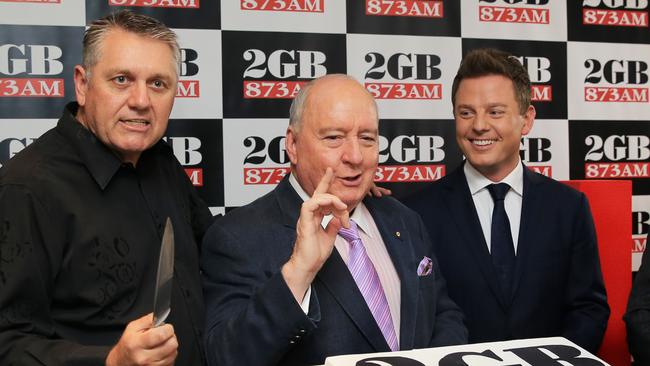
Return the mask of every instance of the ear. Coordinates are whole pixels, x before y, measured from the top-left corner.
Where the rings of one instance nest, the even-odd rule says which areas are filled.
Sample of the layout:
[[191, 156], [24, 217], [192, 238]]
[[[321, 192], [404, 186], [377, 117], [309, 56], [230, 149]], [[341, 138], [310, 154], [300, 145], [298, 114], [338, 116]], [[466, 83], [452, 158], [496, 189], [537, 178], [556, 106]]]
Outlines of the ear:
[[76, 99], [80, 106], [85, 106], [85, 100], [89, 82], [88, 77], [87, 71], [80, 65], [76, 65], [74, 69], [74, 79]]
[[292, 165], [296, 165], [298, 161], [297, 149], [296, 145], [297, 141], [297, 134], [291, 126], [289, 126], [286, 131], [285, 146], [287, 152]]
[[521, 131], [522, 136], [526, 135], [529, 133], [533, 126], [536, 114], [536, 110], [535, 110], [534, 106], [530, 105], [527, 110], [523, 117], [523, 121], [522, 132]]

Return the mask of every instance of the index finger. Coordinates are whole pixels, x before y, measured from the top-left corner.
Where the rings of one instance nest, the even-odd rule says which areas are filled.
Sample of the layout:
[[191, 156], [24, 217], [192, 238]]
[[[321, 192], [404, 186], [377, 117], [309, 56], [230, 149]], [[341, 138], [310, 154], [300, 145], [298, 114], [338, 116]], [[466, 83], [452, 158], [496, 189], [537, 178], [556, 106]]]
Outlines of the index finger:
[[313, 195], [325, 193], [328, 191], [332, 181], [333, 177], [333, 172], [332, 168], [328, 167], [324, 175], [316, 188], [313, 193]]

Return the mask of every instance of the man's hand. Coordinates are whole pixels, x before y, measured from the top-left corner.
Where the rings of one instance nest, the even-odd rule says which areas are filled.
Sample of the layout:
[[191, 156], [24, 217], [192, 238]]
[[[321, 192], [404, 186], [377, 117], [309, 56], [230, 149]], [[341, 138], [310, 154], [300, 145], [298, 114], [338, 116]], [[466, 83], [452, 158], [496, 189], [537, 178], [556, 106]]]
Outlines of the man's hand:
[[166, 324], [152, 329], [153, 314], [151, 313], [131, 322], [127, 326], [116, 346], [113, 347], [106, 360], [106, 366], [122, 366], [153, 365], [162, 366], [173, 365], [177, 355], [177, 351], [178, 343], [172, 325]]
[[382, 187], [378, 186], [373, 182], [368, 192], [368, 196], [381, 197], [385, 195], [387, 196], [392, 195], [392, 191], [389, 189]]
[[[333, 170], [329, 167], [315, 190], [311, 198], [303, 203], [296, 231], [297, 235], [291, 258], [282, 268], [282, 274], [297, 301], [301, 303], [306, 292], [315, 276], [332, 252], [337, 233], [341, 226], [349, 227], [349, 214], [347, 210], [347, 205], [334, 195], [327, 193], [333, 178]], [[321, 225], [323, 217], [329, 214], [334, 216], [325, 229]]]

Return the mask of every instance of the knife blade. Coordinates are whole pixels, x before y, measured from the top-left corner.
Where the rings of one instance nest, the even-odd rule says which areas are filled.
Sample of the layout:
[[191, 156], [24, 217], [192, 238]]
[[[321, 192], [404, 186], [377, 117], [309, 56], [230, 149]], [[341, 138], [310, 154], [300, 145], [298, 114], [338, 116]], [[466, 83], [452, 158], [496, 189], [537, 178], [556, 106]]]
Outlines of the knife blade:
[[171, 310], [171, 304], [172, 284], [174, 268], [174, 235], [172, 222], [168, 216], [166, 222], [160, 250], [156, 281], [154, 299], [153, 321], [152, 325], [155, 327], [162, 325], [168, 316]]

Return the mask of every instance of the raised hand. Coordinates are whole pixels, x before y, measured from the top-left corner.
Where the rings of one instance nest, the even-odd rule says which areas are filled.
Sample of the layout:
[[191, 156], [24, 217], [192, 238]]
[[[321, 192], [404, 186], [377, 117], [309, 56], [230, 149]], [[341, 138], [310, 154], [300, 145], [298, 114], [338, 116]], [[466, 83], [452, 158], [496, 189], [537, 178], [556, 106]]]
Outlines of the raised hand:
[[[347, 205], [334, 195], [327, 193], [332, 182], [334, 174], [331, 168], [327, 168], [326, 172], [313, 193], [312, 197], [303, 203], [299, 219], [296, 226], [296, 240], [291, 258], [282, 268], [282, 273], [296, 300], [300, 303], [315, 276], [332, 252], [337, 233], [341, 226], [349, 227], [349, 213], [347, 209]], [[334, 216], [325, 229], [320, 225], [323, 217], [330, 214]]]
[[385, 195], [387, 196], [392, 195], [392, 191], [390, 189], [383, 187], [378, 186], [373, 182], [367, 194], [368, 196], [381, 197]]

